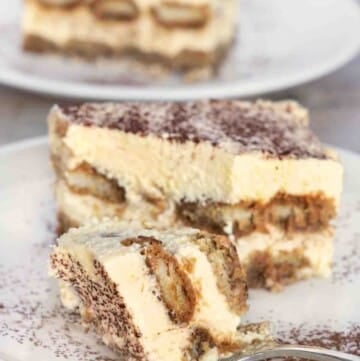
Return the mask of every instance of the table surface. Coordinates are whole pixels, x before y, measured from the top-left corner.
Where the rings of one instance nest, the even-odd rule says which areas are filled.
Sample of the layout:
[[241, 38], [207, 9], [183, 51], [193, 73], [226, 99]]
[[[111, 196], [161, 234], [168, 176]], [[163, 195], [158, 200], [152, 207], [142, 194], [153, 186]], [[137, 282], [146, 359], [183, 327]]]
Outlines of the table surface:
[[[335, 72], [320, 79], [276, 93], [262, 95], [261, 97], [275, 100], [282, 99], [295, 99], [310, 109], [311, 121], [311, 127], [323, 142], [360, 153], [360, 55], [351, 62]], [[67, 103], [63, 99], [53, 98], [28, 93], [0, 86], [0, 145], [28, 138], [45, 135], [47, 131], [46, 120], [47, 114], [51, 106], [56, 102]]]

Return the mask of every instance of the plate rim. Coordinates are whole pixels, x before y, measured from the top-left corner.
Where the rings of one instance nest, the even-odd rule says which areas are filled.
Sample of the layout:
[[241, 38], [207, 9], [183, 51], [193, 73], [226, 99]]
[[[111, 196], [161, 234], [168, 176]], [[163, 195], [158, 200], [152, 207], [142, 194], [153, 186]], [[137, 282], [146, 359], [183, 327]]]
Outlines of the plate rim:
[[[11, 87], [49, 96], [60, 96], [64, 98], [108, 100], [120, 100], [141, 99], [146, 101], [155, 100], [176, 100], [180, 101], [192, 99], [207, 98], [215, 98], [244, 97], [270, 93], [306, 83], [326, 75], [343, 66], [357, 55], [360, 50], [360, 37], [353, 36], [344, 49], [326, 61], [298, 73], [288, 75], [278, 78], [276, 82], [272, 80], [252, 82], [244, 88], [241, 82], [233, 83], [227, 83], [216, 86], [206, 83], [191, 85], [185, 85], [181, 88], [166, 86], [135, 87], [124, 85], [102, 85], [94, 84], [90, 85], [81, 83], [53, 80], [25, 74], [17, 71], [12, 68], [0, 68], [0, 83]], [[354, 32], [360, 33], [360, 7], [356, 0], [343, 0], [341, 6], [347, 5], [354, 13], [354, 19], [357, 15], [359, 21], [353, 21]]]

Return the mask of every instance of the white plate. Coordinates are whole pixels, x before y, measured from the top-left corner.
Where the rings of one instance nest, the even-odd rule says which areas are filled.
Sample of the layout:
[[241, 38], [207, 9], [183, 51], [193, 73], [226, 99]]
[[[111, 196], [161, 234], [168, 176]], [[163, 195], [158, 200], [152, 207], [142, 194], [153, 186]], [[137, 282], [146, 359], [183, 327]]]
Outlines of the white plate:
[[0, 82], [16, 87], [38, 92], [75, 98], [106, 100], [141, 99], [146, 100], [160, 100], [171, 99], [178, 100], [211, 97], [248, 96], [278, 90], [308, 81], [335, 70], [355, 55], [359, 49], [360, 41], [360, 15], [358, 5], [352, 0], [242, 0], [239, 29], [235, 46], [226, 62], [221, 68], [218, 76], [214, 80], [192, 84], [186, 84], [177, 77], [171, 77], [161, 80], [151, 79], [140, 73], [130, 72], [126, 66], [113, 61], [104, 61], [92, 64], [56, 57], [41, 56], [24, 54], [21, 50], [20, 17], [21, 11], [20, 0], [0, 1]]
[[[53, 176], [49, 167], [47, 141], [42, 138], [0, 148], [0, 323], [0, 357], [5, 361], [59, 361], [66, 360], [81, 361], [115, 360], [115, 356], [92, 335], [83, 332], [76, 317], [67, 313], [59, 304], [56, 288], [53, 283], [47, 276], [47, 257], [55, 238], [55, 213], [52, 191]], [[302, 282], [287, 288], [281, 294], [273, 294], [263, 291], [250, 291], [251, 310], [246, 319], [252, 322], [266, 320], [273, 321], [275, 332], [279, 335], [289, 334], [291, 329], [301, 327], [301, 333], [306, 335], [314, 329], [325, 328], [345, 333], [360, 322], [360, 237], [359, 227], [360, 217], [360, 157], [348, 152], [340, 152], [346, 170], [345, 191], [340, 217], [337, 221], [336, 253], [333, 277], [327, 280], [320, 279]], [[360, 330], [357, 325], [358, 342], [351, 344], [343, 339], [343, 350], [360, 352]]]

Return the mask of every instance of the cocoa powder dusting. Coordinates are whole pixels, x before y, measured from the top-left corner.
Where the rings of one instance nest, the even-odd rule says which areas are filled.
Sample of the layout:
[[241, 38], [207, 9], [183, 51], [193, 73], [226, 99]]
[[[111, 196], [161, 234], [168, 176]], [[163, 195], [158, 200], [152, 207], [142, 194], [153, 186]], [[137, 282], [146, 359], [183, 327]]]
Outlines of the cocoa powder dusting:
[[195, 143], [206, 142], [237, 154], [245, 152], [260, 152], [270, 157], [310, 158], [324, 159], [328, 157], [325, 150], [318, 139], [311, 131], [306, 124], [304, 110], [294, 103], [290, 102], [280, 107], [275, 103], [260, 101], [252, 103], [248, 102], [223, 100], [219, 101], [198, 101], [179, 103], [173, 102], [151, 103], [127, 102], [121, 103], [89, 103], [77, 106], [75, 105], [59, 108], [58, 116], [61, 120], [76, 124], [114, 129], [143, 136], [153, 135], [173, 142], [191, 142]]
[[[335, 251], [336, 259], [333, 265], [332, 280], [332, 284], [352, 284], [360, 279], [360, 233], [357, 226], [360, 220], [360, 202], [351, 200], [344, 200], [340, 213], [336, 221], [335, 228], [336, 226]], [[346, 201], [346, 207], [343, 205]]]
[[[26, 249], [26, 256], [19, 257], [21, 263], [8, 265], [4, 262], [0, 263], [0, 292], [2, 300], [0, 304], [0, 339], [10, 339], [15, 342], [21, 347], [34, 347], [45, 350], [55, 357], [83, 361], [117, 361], [117, 357], [101, 343], [97, 343], [97, 338], [91, 333], [85, 334], [78, 314], [71, 313], [62, 306], [60, 301], [57, 288], [49, 278], [47, 271], [48, 257], [57, 236], [54, 206], [52, 201], [45, 201], [33, 215], [36, 221], [30, 223], [31, 225], [37, 221], [43, 229], [42, 236], [36, 241], [32, 239], [24, 239], [23, 244]], [[16, 350], [10, 355], [15, 358]], [[18, 218], [21, 220], [21, 213]]]
[[321, 347], [334, 350], [342, 351], [360, 356], [360, 324], [349, 324], [347, 328], [341, 331], [334, 331], [329, 328], [322, 326], [309, 330], [305, 331], [303, 326], [296, 326], [290, 329], [290, 331], [281, 331], [277, 340], [282, 343], [294, 343], [304, 345]]

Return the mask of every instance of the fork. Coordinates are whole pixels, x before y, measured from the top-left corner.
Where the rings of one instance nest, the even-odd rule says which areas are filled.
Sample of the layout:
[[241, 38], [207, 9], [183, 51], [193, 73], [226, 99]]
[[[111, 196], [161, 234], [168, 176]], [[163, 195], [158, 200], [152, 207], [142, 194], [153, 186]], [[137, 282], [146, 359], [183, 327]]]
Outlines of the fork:
[[[358, 356], [337, 351], [329, 350], [323, 348], [297, 345], [277, 345], [261, 350], [236, 353], [228, 357], [219, 359], [219, 361], [260, 361], [275, 358], [294, 357], [316, 361], [360, 361], [360, 357]], [[0, 351], [0, 361], [18, 361], [17, 359], [5, 354]]]
[[228, 357], [222, 358], [219, 361], [260, 361], [275, 358], [294, 357], [316, 361], [360, 361], [360, 357], [355, 355], [348, 354], [343, 352], [330, 350], [319, 347], [315, 347], [296, 345], [277, 345], [259, 350], [247, 350], [246, 352], [236, 353]]

